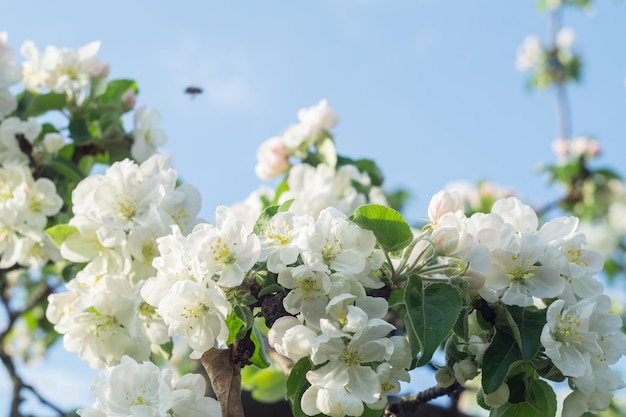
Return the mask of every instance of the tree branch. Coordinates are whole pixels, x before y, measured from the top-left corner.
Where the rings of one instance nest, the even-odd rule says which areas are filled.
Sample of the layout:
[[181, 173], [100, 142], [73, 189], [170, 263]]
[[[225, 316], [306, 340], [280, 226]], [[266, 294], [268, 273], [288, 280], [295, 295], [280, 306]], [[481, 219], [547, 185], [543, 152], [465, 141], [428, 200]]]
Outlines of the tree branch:
[[383, 417], [405, 417], [407, 412], [414, 412], [419, 405], [425, 404], [434, 399], [446, 395], [451, 395], [463, 388], [461, 386], [457, 381], [455, 383], [447, 387], [440, 387], [436, 386], [416, 394], [399, 397], [390, 397], [387, 405], [383, 413]]

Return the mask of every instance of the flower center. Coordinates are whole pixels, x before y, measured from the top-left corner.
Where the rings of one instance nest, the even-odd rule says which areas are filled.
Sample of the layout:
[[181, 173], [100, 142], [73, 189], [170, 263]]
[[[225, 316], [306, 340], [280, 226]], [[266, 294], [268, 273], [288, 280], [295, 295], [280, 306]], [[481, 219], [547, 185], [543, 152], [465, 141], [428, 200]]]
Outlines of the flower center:
[[266, 232], [266, 236], [270, 239], [278, 242], [281, 246], [285, 246], [292, 242], [292, 238], [293, 230], [291, 226], [284, 220], [282, 226], [283, 230], [282, 233], [277, 229], [275, 225], [271, 225], [269, 230]]
[[358, 352], [352, 347], [349, 346], [340, 353], [339, 360], [343, 362], [346, 368], [355, 366], [360, 364], [362, 361]]
[[[528, 259], [525, 259], [522, 263], [515, 266], [511, 267], [506, 275], [507, 279], [511, 281], [525, 281], [535, 276], [535, 272], [538, 268], [538, 266]], [[510, 259], [515, 262], [518, 258], [513, 254]]]
[[319, 291], [316, 280], [311, 276], [307, 277], [298, 281], [298, 287], [308, 294]]
[[557, 317], [558, 323], [558, 329], [554, 337], [557, 340], [563, 342], [566, 346], [570, 346], [571, 343], [581, 346], [582, 342], [583, 336], [578, 330], [581, 324], [579, 317], [574, 317], [573, 318], [571, 314], [567, 314], [564, 318], [560, 313]]

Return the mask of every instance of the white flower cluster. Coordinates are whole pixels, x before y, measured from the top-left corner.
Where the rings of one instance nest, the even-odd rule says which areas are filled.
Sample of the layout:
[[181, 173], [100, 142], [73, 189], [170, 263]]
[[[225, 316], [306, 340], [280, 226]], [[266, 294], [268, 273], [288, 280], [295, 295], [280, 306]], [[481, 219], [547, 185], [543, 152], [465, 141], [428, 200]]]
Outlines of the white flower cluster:
[[140, 165], [128, 160], [115, 163], [102, 175], [92, 175], [78, 184], [72, 195], [74, 216], [68, 224], [76, 229], [65, 239], [60, 249], [62, 256], [69, 261], [87, 264], [67, 285], [69, 292], [50, 295], [47, 319], [55, 325], [55, 330], [64, 335], [65, 350], [76, 352], [94, 368], [117, 364], [124, 354], [140, 360], [148, 359], [151, 344], [163, 344], [169, 340], [166, 327], [154, 309], [141, 298], [140, 289], [146, 279], [154, 275], [156, 271], [152, 265], [153, 259], [158, 255], [156, 239], [170, 233], [170, 226], [175, 225], [185, 231], [190, 230], [197, 222], [196, 216], [200, 207], [200, 198], [197, 189], [187, 185], [176, 186], [177, 175], [165, 156], [155, 155]]
[[315, 106], [302, 109], [298, 112], [299, 123], [289, 127], [282, 136], [276, 136], [269, 139], [261, 145], [257, 153], [257, 160], [256, 173], [262, 180], [268, 180], [286, 172], [290, 169], [289, 157], [293, 155], [302, 158], [306, 157], [311, 146], [317, 145], [319, 141], [327, 137], [331, 129], [336, 126], [338, 119], [337, 113], [327, 105], [327, 100], [322, 100]]
[[[7, 36], [6, 32], [0, 32], [0, 119], [16, 109], [18, 100], [8, 91], [10, 86], [21, 82], [26, 89], [32, 91], [44, 90], [67, 94], [68, 101], [74, 104], [82, 104], [88, 95], [94, 78], [107, 78], [110, 69], [96, 57], [101, 42], [92, 42], [78, 49], [59, 48], [48, 45], [42, 53], [31, 40], [22, 43], [21, 54], [27, 59], [20, 66], [16, 63], [14, 50], [6, 46]], [[161, 117], [158, 111], [143, 106], [137, 110], [134, 117], [133, 143], [131, 147], [131, 155], [139, 164], [145, 161], [156, 152], [156, 148], [164, 144], [168, 138], [157, 126]], [[47, 134], [42, 143], [46, 151], [53, 153], [60, 149], [65, 142], [59, 134]], [[136, 100], [134, 90], [130, 89], [122, 98], [123, 104], [128, 109], [133, 109]], [[26, 136], [32, 142], [34, 138]]]
[[593, 139], [583, 136], [579, 136], [569, 140], [561, 138], [555, 140], [552, 145], [552, 149], [555, 155], [559, 158], [561, 163], [579, 159], [580, 157], [589, 158], [593, 158], [599, 155], [601, 150], [599, 142]]
[[261, 260], [266, 262], [268, 271], [276, 273], [278, 283], [289, 291], [283, 302], [285, 310], [294, 315], [280, 318], [270, 327], [269, 343], [281, 354], [295, 361], [308, 356], [314, 365], [323, 365], [307, 373], [307, 380], [312, 384], [302, 398], [302, 410], [309, 415], [323, 413], [331, 416], [362, 415], [365, 406], [379, 409], [385, 407], [387, 394], [400, 392], [399, 380], [408, 381], [407, 369], [411, 361], [406, 340], [401, 337], [386, 337], [396, 327], [381, 319], [388, 311], [387, 301], [382, 298], [366, 296], [366, 288], [380, 288], [383, 284], [373, 271], [380, 268], [384, 260], [383, 252], [375, 248], [376, 241], [372, 232], [359, 228], [337, 209], [327, 208], [315, 219], [309, 215], [301, 215], [291, 212], [275, 214], [261, 239], [262, 251]]
[[289, 189], [280, 195], [279, 204], [293, 199], [292, 211], [298, 214], [309, 214], [315, 217], [326, 207], [334, 207], [349, 215], [360, 206], [368, 202], [386, 205], [386, 199], [380, 187], [373, 187], [367, 196], [355, 188], [354, 183], [369, 187], [371, 183], [370, 178], [367, 174], [360, 172], [355, 165], [343, 165], [336, 169], [321, 163], [316, 167], [306, 164], [300, 164], [292, 167], [287, 178]]
[[[279, 204], [289, 200], [294, 200], [291, 211], [298, 214], [308, 214], [316, 218], [325, 207], [334, 207], [349, 215], [358, 207], [368, 202], [386, 205], [387, 201], [380, 187], [373, 186], [369, 175], [360, 171], [356, 166], [350, 164], [337, 166], [337, 156], [329, 131], [337, 124], [338, 118], [337, 113], [328, 106], [326, 100], [321, 100], [316, 106], [301, 109], [298, 113], [299, 123], [289, 127], [283, 135], [270, 138], [260, 146], [257, 152], [257, 161], [256, 172], [260, 179], [268, 180], [285, 173], [288, 191], [283, 192], [278, 199]], [[274, 191], [266, 192], [258, 189], [246, 201], [237, 205], [237, 215], [241, 218], [257, 218], [262, 208], [255, 196], [260, 193], [270, 201], [275, 199]], [[305, 162], [294, 164], [289, 161], [291, 157], [306, 159], [313, 146], [322, 158], [322, 162], [314, 166]]]
[[[480, 268], [478, 272], [484, 271], [484, 285], [477, 291], [488, 302], [500, 301], [505, 304], [525, 307], [533, 305], [537, 299], [560, 298], [572, 303], [603, 292], [603, 285], [593, 277], [603, 268], [603, 258], [595, 252], [584, 249], [585, 239], [583, 234], [577, 231], [578, 219], [574, 217], [562, 217], [551, 220], [540, 227], [538, 218], [534, 210], [515, 197], [498, 200], [493, 207], [491, 213], [477, 213], [468, 218], [463, 213], [463, 202], [457, 193], [440, 192], [433, 197], [428, 211], [433, 230], [431, 238], [440, 255], [455, 255], [467, 260], [471, 269], [473, 264], [488, 265], [488, 269]], [[476, 258], [465, 258], [464, 253], [472, 253]]]
[[[489, 214], [478, 213], [466, 219], [460, 197], [454, 193], [441, 192], [433, 197], [429, 209], [429, 215], [433, 231], [430, 238], [439, 254], [449, 255], [451, 247], [453, 254], [467, 260], [470, 268], [477, 264], [490, 266], [484, 272], [484, 284], [477, 292], [487, 301], [525, 307], [544, 302], [550, 304], [547, 310], [547, 323], [543, 330], [541, 339], [546, 354], [561, 372], [570, 379], [575, 390], [565, 402], [566, 416], [581, 416], [586, 410], [597, 411], [607, 408], [611, 392], [624, 386], [623, 381], [609, 367], [626, 353], [626, 337], [621, 331], [622, 322], [619, 316], [609, 313], [610, 299], [603, 292], [603, 285], [593, 277], [602, 270], [604, 260], [600, 254], [584, 248], [585, 235], [577, 231], [578, 219], [574, 217], [562, 217], [551, 220], [541, 226], [533, 209], [514, 197], [498, 200]], [[477, 245], [489, 250], [469, 250]], [[466, 253], [474, 253], [473, 261]]]
[[135, 111], [134, 118], [133, 143], [131, 147], [131, 155], [137, 162], [141, 163], [157, 152], [157, 148], [163, 145], [167, 141], [167, 137], [163, 131], [157, 127], [161, 119], [160, 113], [156, 110], [143, 106]]
[[9, 87], [17, 83], [21, 80], [21, 67], [15, 63], [15, 51], [12, 49], [7, 47], [6, 44], [8, 37], [6, 32], [0, 32], [0, 120], [8, 114], [14, 111], [17, 106], [17, 102], [13, 94], [9, 91]]
[[569, 378], [574, 391], [565, 399], [562, 417], [580, 417], [585, 411], [598, 412], [605, 410], [609, 405], [613, 391], [626, 387], [621, 377], [608, 367], [615, 364], [626, 352], [626, 335], [621, 331], [622, 321], [620, 317], [610, 313], [611, 299], [602, 293], [573, 303], [559, 299], [549, 306], [547, 312], [547, 323], [542, 332], [541, 339], [546, 354], [563, 374]]
[[161, 370], [154, 364], [150, 362], [138, 363], [130, 357], [124, 356], [119, 365], [107, 369], [105, 373], [100, 374], [93, 383], [91, 389], [96, 401], [90, 408], [80, 409], [77, 413], [82, 417], [107, 417], [148, 416], [155, 417], [159, 416], [178, 417], [218, 417], [222, 415], [220, 405], [215, 399], [205, 396], [206, 382], [200, 374], [186, 374], [178, 380], [170, 370]]
[[100, 42], [92, 42], [76, 50], [51, 46], [47, 46], [44, 52], [39, 51], [32, 41], [25, 41], [21, 48], [21, 53], [26, 59], [22, 66], [23, 76], [22, 82], [27, 90], [35, 91], [42, 88], [57, 92], [64, 92], [80, 101], [82, 92], [90, 87], [91, 79], [95, 77], [107, 77], [109, 70], [108, 66], [104, 64], [95, 56], [100, 47]]
[[171, 336], [182, 336], [193, 350], [191, 357], [198, 358], [206, 351], [213, 347], [220, 347], [226, 343], [229, 333], [225, 321], [232, 308], [223, 290], [241, 285], [247, 272], [254, 266], [260, 256], [260, 244], [257, 235], [249, 234], [244, 224], [233, 216], [228, 208], [221, 206], [216, 209], [216, 225], [198, 224], [188, 236], [182, 235], [177, 227], [173, 227], [173, 233], [158, 240], [158, 249], [161, 255], [153, 261], [157, 271], [156, 276], [149, 279], [141, 290], [142, 297], [163, 317]]
[[21, 150], [20, 140], [31, 146], [41, 131], [41, 127], [33, 118], [25, 122], [15, 118], [7, 118], [0, 123], [0, 268], [7, 268], [16, 264], [37, 268], [44, 266], [51, 258], [58, 258], [58, 251], [50, 239], [44, 233], [49, 217], [56, 215], [63, 205], [62, 199], [57, 195], [54, 183], [46, 178], [34, 179], [29, 166], [29, 156]]
[[[574, 41], [575, 35], [573, 30], [569, 28], [562, 28], [556, 33], [554, 51], [547, 50], [541, 43], [538, 37], [533, 35], [527, 36], [517, 51], [517, 56], [515, 65], [518, 70], [523, 72], [526, 71], [540, 72], [554, 64], [550, 59], [556, 59], [560, 65], [566, 65], [571, 62], [574, 56], [571, 50]], [[553, 53], [553, 58], [548, 56]]]

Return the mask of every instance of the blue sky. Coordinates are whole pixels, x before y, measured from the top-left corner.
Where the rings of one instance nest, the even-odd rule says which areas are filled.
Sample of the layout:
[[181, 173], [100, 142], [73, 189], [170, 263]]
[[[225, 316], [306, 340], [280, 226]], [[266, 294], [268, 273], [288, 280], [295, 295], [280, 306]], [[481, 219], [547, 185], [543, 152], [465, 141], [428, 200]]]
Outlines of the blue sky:
[[[138, 104], [157, 108], [163, 116], [162, 127], [170, 139], [163, 151], [170, 154], [183, 180], [199, 188], [203, 198], [202, 215], [211, 220], [216, 205], [239, 202], [261, 183], [254, 175], [257, 145], [296, 122], [296, 112], [325, 98], [341, 117], [335, 135], [339, 152], [347, 156], [374, 158], [383, 170], [388, 188], [405, 187], [415, 196], [404, 213], [409, 220], [425, 217], [429, 197], [451, 181], [488, 179], [514, 188], [531, 203], [551, 201], [555, 195], [535, 171], [538, 164], [552, 161], [551, 143], [557, 134], [554, 96], [549, 92], [529, 92], [524, 87], [526, 75], [515, 70], [516, 49], [529, 33], [547, 39], [548, 16], [536, 12], [535, 1], [482, 1], [391, 0], [249, 1], [112, 1], [92, 3], [62, 0], [51, 2], [22, 0], [4, 2], [0, 30], [9, 32], [9, 44], [17, 50], [23, 41], [33, 40], [41, 50], [47, 45], [76, 48], [96, 39], [103, 42], [98, 57], [111, 65], [111, 78], [136, 78], [140, 89]], [[564, 24], [577, 32], [574, 47], [584, 59], [583, 83], [570, 89], [574, 135], [590, 135], [600, 140], [605, 152], [599, 162], [625, 173], [624, 156], [626, 149], [626, 55], [624, 49], [626, 8], [622, 2], [603, 1], [592, 16], [573, 10], [564, 15]], [[189, 84], [201, 86], [205, 93], [193, 99], [182, 93]]]
[[[260, 184], [254, 173], [256, 147], [264, 140], [279, 133], [296, 121], [296, 111], [326, 98], [341, 118], [335, 133], [338, 151], [349, 156], [374, 158], [380, 164], [390, 188], [405, 187], [415, 195], [405, 214], [410, 220], [425, 216], [429, 197], [451, 181], [489, 179], [519, 190], [522, 196], [538, 204], [551, 198], [544, 179], [533, 171], [538, 164], [552, 161], [551, 142], [557, 136], [554, 96], [549, 92], [529, 92], [524, 88], [526, 76], [514, 69], [516, 50], [528, 33], [546, 37], [548, 16], [537, 12], [534, 1], [501, 2], [485, 1], [464, 2], [347, 0], [304, 2], [199, 2], [184, 0], [175, 2], [109, 1], [96, 10], [78, 1], [10, 2], [0, 26], [9, 33], [9, 43], [16, 47], [29, 38], [41, 48], [49, 44], [77, 48], [93, 40], [103, 41], [99, 56], [112, 67], [111, 78], [136, 78], [140, 86], [139, 104], [159, 109], [169, 141], [164, 150], [171, 155], [182, 177], [202, 190], [204, 217], [212, 218], [215, 206], [240, 201]], [[587, 134], [598, 138], [606, 150], [603, 162], [620, 167], [626, 133], [626, 56], [623, 52], [625, 6], [616, 2], [602, 2], [591, 17], [577, 10], [566, 13], [563, 22], [576, 30], [575, 49], [581, 52], [585, 61], [583, 83], [570, 89], [574, 135]], [[181, 93], [187, 85], [200, 85], [206, 92], [193, 100]]]

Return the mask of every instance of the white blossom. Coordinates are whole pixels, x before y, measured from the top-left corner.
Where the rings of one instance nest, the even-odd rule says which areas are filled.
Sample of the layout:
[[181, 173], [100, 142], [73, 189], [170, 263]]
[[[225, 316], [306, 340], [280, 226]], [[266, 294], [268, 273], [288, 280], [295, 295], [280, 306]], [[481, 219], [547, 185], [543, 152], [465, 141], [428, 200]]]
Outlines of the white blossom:
[[221, 417], [221, 408], [217, 400], [204, 396], [205, 388], [205, 382], [201, 375], [195, 374], [188, 374], [179, 379], [173, 376], [170, 370], [161, 370], [155, 364], [148, 362], [139, 363], [127, 356], [122, 358], [121, 363], [98, 375], [90, 388], [96, 400], [94, 404], [89, 408], [78, 410], [78, 414], [83, 417], [111, 417], [144, 416], [199, 417], [203, 416], [214, 417]]
[[163, 145], [167, 141], [167, 137], [163, 131], [157, 127], [161, 120], [161, 114], [156, 110], [143, 106], [135, 111], [134, 118], [133, 143], [131, 147], [131, 154], [135, 160], [141, 163], [157, 152], [157, 148]]

